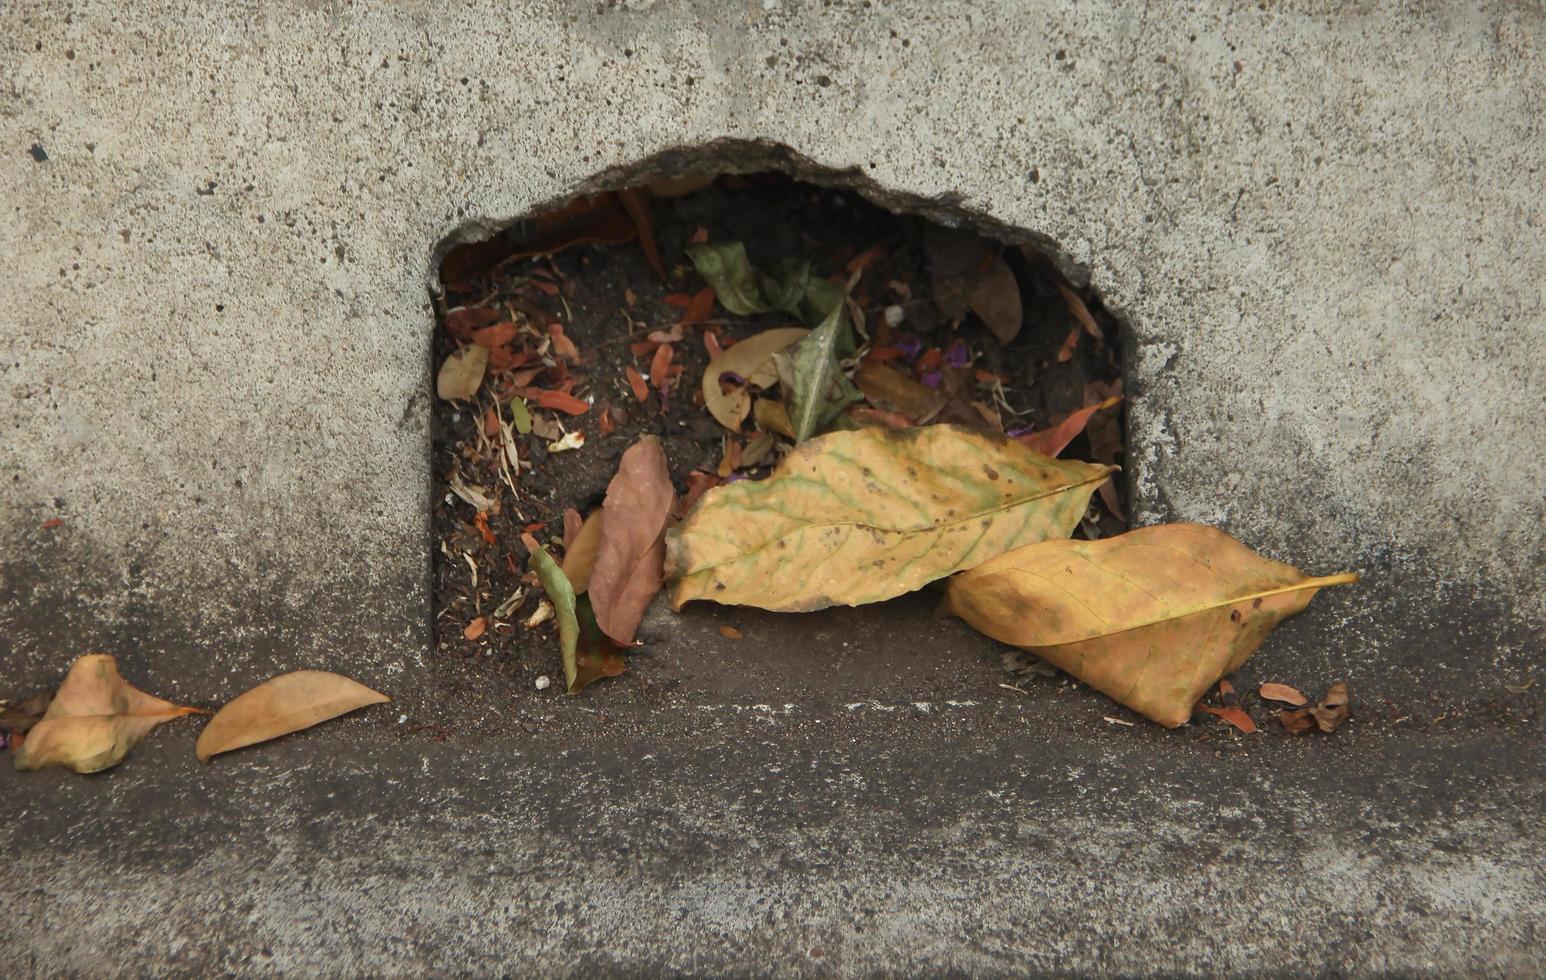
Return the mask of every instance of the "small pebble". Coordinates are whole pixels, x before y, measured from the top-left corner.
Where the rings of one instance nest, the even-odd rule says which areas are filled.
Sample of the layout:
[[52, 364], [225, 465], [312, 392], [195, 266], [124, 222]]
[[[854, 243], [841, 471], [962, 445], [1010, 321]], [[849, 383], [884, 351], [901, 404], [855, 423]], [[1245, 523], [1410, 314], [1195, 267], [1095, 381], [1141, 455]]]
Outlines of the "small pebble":
[[541, 675], [535, 679], [535, 686], [537, 690], [545, 690], [550, 686], [551, 682], [550, 678], [546, 675]]
[[905, 318], [905, 314], [903, 308], [899, 305], [892, 305], [885, 308], [884, 313], [885, 321], [889, 327], [895, 328], [901, 325]]
[[405, 714], [401, 714], [398, 720], [398, 724], [405, 724], [409, 717]]

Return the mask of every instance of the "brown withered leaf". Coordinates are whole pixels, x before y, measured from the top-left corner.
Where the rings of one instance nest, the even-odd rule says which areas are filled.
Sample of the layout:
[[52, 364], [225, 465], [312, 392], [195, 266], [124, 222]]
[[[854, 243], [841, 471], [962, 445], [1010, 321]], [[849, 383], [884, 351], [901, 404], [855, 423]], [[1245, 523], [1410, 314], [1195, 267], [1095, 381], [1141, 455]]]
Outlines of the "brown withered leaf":
[[132, 687], [120, 676], [114, 657], [100, 653], [78, 657], [41, 719], [31, 727], [14, 758], [16, 769], [34, 770], [57, 764], [81, 773], [94, 773], [118, 764], [126, 754], [157, 726], [179, 716], [208, 713], [199, 709], [175, 705]]
[[1355, 573], [1313, 578], [1288, 565], [1261, 557], [1222, 531], [1190, 523], [1145, 528], [1099, 541], [1056, 540], [1019, 548], [953, 578], [946, 597], [950, 609], [977, 629], [1001, 641], [1029, 649], [1120, 702], [1171, 728], [1187, 722], [1198, 699], [1221, 677], [1241, 666], [1278, 622], [1304, 609], [1319, 588], [1358, 581]]
[[45, 715], [53, 696], [53, 691], [43, 691], [8, 706], [0, 713], [0, 731], [15, 734], [24, 734]]
[[662, 585], [662, 568], [665, 551], [664, 533], [676, 498], [663, 449], [658, 438], [647, 435], [628, 449], [621, 458], [617, 473], [609, 484], [602, 510], [603, 518], [597, 555], [587, 586], [600, 628], [612, 639], [625, 645], [633, 642], [635, 631], [648, 605]]
[[316, 670], [301, 670], [274, 677], [239, 695], [219, 710], [202, 732], [196, 745], [196, 757], [205, 763], [213, 756], [299, 731], [371, 704], [387, 702], [391, 699], [342, 675]]
[[649, 190], [634, 188], [616, 191], [619, 201], [628, 214], [636, 229], [638, 241], [647, 263], [661, 280], [665, 280], [668, 276], [657, 244]]
[[1278, 719], [1288, 731], [1294, 734], [1303, 734], [1316, 729], [1326, 733], [1334, 732], [1348, 716], [1350, 699], [1345, 682], [1337, 682], [1329, 687], [1319, 704], [1312, 707], [1304, 707], [1293, 710], [1282, 710], [1278, 712]]
[[1023, 311], [1018, 281], [1009, 267], [1001, 257], [995, 256], [970, 287], [968, 297], [969, 306], [1002, 344], [1007, 344], [1017, 336], [1023, 324]]
[[1329, 688], [1318, 706], [1311, 710], [1317, 726], [1322, 732], [1331, 733], [1348, 717], [1350, 697], [1345, 682], [1337, 682]]

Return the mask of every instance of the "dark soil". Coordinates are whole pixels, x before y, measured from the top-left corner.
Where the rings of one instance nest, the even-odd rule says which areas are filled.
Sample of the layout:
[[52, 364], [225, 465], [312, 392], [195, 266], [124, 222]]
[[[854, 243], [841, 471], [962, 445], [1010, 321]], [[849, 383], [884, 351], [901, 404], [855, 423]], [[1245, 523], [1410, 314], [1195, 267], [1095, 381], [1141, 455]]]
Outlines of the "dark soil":
[[[580, 244], [543, 255], [519, 258], [522, 242], [555, 238], [537, 222], [511, 230], [497, 241], [450, 255], [435, 347], [437, 364], [466, 342], [467, 326], [513, 320], [524, 330], [508, 346], [535, 358], [509, 372], [491, 370], [476, 403], [437, 400], [434, 426], [434, 492], [436, 665], [452, 690], [529, 689], [538, 675], [562, 679], [554, 623], [524, 627], [540, 601], [519, 536], [525, 530], [561, 549], [566, 508], [588, 513], [600, 504], [622, 452], [645, 433], [661, 437], [679, 494], [688, 494], [690, 472], [713, 473], [725, 453], [727, 432], [701, 406], [700, 383], [708, 359], [705, 334], [728, 341], [792, 322], [784, 313], [737, 318], [716, 304], [705, 322], [685, 323], [671, 362], [684, 368], [664, 398], [655, 386], [641, 404], [625, 376], [629, 367], [648, 376], [653, 353], [643, 348], [651, 331], [669, 331], [685, 317], [681, 303], [706, 286], [682, 250], [692, 237], [743, 241], [756, 267], [775, 270], [783, 259], [811, 260], [815, 274], [846, 281], [849, 263], [878, 246], [878, 256], [866, 264], [852, 294], [865, 314], [871, 349], [901, 346], [922, 359], [963, 339], [976, 369], [1003, 378], [997, 409], [1004, 430], [1039, 429], [1096, 399], [1090, 387], [1120, 383], [1117, 325], [1093, 295], [1080, 291], [1105, 336], [1081, 336], [1070, 360], [1057, 358], [1077, 324], [1048, 259], [1017, 247], [1001, 247], [1019, 282], [1025, 315], [1022, 332], [1006, 349], [973, 314], [948, 323], [935, 306], [925, 248], [926, 221], [881, 210], [855, 194], [810, 186], [769, 174], [723, 178], [688, 196], [645, 198], [667, 274], [665, 282], [652, 270], [639, 241]], [[523, 388], [558, 388], [566, 374], [590, 409], [578, 417], [531, 407], [540, 431], [515, 437], [523, 466], [511, 488], [500, 467], [500, 439], [491, 414], [496, 393], [506, 405], [521, 372], [554, 365]], [[579, 350], [579, 363], [566, 365], [543, 340], [555, 322]], [[1083, 534], [1118, 534], [1126, 526], [1097, 501]], [[550, 453], [554, 424], [584, 433], [583, 448]], [[494, 503], [484, 513], [451, 490], [452, 475]], [[1092, 447], [1081, 434], [1063, 455], [1091, 459]], [[765, 476], [780, 453], [774, 451], [761, 465], [740, 471], [749, 479]], [[1120, 441], [1120, 411], [1097, 416]], [[524, 598], [495, 618], [496, 607], [523, 589]], [[979, 401], [994, 406], [992, 391], [979, 384]], [[993, 665], [992, 682], [1013, 680]], [[756, 435], [749, 419], [741, 444]], [[597, 237], [620, 238], [610, 226]], [[753, 619], [774, 616], [747, 609]], [[614, 425], [603, 435], [603, 415]]]

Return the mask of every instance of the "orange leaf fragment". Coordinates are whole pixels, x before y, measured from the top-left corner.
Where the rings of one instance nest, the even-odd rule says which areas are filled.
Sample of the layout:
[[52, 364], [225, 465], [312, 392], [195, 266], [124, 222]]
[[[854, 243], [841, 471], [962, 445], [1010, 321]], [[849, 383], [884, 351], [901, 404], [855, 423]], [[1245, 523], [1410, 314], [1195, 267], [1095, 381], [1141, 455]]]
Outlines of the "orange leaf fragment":
[[1266, 700], [1278, 701], [1298, 707], [1306, 705], [1308, 701], [1307, 697], [1301, 692], [1290, 686], [1278, 683], [1265, 683], [1260, 686], [1258, 693], [1260, 697]]
[[743, 633], [734, 627], [729, 625], [723, 625], [719, 627], [719, 633], [726, 638], [734, 640], [739, 640], [743, 638]]
[[670, 384], [668, 372], [674, 353], [674, 347], [669, 344], [663, 344], [656, 351], [651, 361], [650, 374], [651, 380], [664, 396], [668, 392]]
[[464, 629], [464, 639], [471, 641], [476, 640], [484, 634], [487, 628], [488, 623], [486, 617], [481, 616], [472, 620]]
[[548, 328], [553, 350], [558, 357], [577, 363], [580, 357], [578, 349], [571, 339], [566, 334], [561, 324], [555, 323]]
[[642, 375], [632, 366], [626, 366], [625, 371], [630, 386], [636, 399], [641, 403], [646, 401], [649, 396], [649, 387]]
[[1109, 408], [1121, 401], [1121, 396], [1114, 396], [1099, 403], [1088, 406], [1070, 414], [1048, 428], [1018, 436], [1017, 441], [1028, 447], [1051, 457], [1056, 457], [1086, 426], [1094, 414], [1103, 409]]
[[715, 293], [712, 287], [704, 287], [692, 297], [690, 304], [684, 311], [679, 323], [687, 325], [701, 324], [709, 320], [713, 313], [715, 301]]
[[482, 328], [472, 332], [470, 339], [474, 344], [491, 349], [497, 348], [508, 343], [516, 337], [518, 329], [515, 323], [507, 321]]
[[1258, 729], [1252, 718], [1242, 709], [1235, 707], [1219, 708], [1200, 704], [1195, 706], [1200, 710], [1220, 718], [1244, 733], [1249, 734], [1257, 733]]

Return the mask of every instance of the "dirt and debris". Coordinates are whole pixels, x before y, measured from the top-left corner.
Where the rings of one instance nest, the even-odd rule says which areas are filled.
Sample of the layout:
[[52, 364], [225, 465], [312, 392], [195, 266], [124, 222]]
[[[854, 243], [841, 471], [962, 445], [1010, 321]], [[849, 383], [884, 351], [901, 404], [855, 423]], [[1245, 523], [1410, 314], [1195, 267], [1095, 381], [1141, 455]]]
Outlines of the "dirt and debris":
[[[781, 298], [797, 275], [849, 287], [848, 310], [858, 345], [846, 361], [863, 399], [846, 410], [857, 425], [900, 425], [947, 421], [1020, 437], [1034, 446], [1121, 465], [1119, 327], [1095, 295], [1065, 280], [1046, 256], [880, 209], [851, 192], [801, 184], [779, 174], [720, 177], [681, 195], [681, 185], [582, 198], [484, 242], [451, 250], [443, 264], [435, 363], [441, 389], [433, 422], [436, 652], [441, 667], [464, 672], [466, 683], [512, 671], [529, 683], [560, 668], [553, 622], [521, 541], [523, 533], [561, 553], [575, 541], [581, 515], [595, 513], [626, 449], [648, 434], [659, 437], [683, 513], [713, 485], [766, 475], [790, 445], [785, 407], [775, 399], [746, 397], [777, 380], [722, 371], [718, 392], [703, 376], [709, 360], [778, 328], [805, 327]], [[749, 269], [781, 273], [758, 282], [720, 279], [719, 297], [700, 268], [705, 254], [741, 242]], [[1101, 538], [1126, 530], [1120, 487], [1113, 485], [1090, 508], [1078, 534]]]

